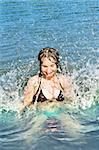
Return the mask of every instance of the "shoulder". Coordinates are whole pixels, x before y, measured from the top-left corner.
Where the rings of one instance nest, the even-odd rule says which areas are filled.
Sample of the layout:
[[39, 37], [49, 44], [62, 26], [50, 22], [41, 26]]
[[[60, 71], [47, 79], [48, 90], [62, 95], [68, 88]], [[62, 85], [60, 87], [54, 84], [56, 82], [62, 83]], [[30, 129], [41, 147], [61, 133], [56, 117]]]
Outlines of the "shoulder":
[[38, 84], [39, 80], [39, 75], [35, 75], [35, 76], [30, 77], [27, 84], [29, 86], [34, 85], [34, 86]]
[[72, 77], [68, 75], [60, 74], [59, 73], [58, 77], [61, 83], [66, 84], [67, 82], [67, 84], [72, 82]]

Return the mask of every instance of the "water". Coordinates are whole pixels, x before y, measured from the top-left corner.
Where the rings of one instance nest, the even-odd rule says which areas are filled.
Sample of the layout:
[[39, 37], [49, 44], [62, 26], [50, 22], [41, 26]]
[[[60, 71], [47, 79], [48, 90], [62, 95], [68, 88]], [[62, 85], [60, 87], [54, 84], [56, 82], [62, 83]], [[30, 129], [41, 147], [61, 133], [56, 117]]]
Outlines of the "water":
[[[55, 149], [70, 150], [82, 149], [87, 150], [98, 150], [99, 142], [98, 143], [99, 135], [99, 64], [99, 0], [54, 0], [11, 0], [0, 0], [0, 69], [0, 150], [11, 150], [16, 149], [23, 150], [27, 149], [32, 150], [36, 149], [37, 150], [41, 149], [42, 150], [46, 149], [53, 150]], [[64, 110], [64, 114], [69, 114], [70, 117], [77, 119], [84, 128], [79, 135], [70, 136], [68, 127], [66, 131], [62, 128], [61, 123], [56, 120], [49, 120], [48, 117], [45, 121], [44, 126], [37, 127], [38, 123], [38, 116], [33, 112], [29, 110], [25, 113], [22, 117], [18, 116], [19, 101], [21, 101], [23, 97], [22, 92], [28, 78], [38, 72], [38, 64], [36, 58], [40, 49], [47, 46], [52, 47], [59, 49], [61, 56], [61, 63], [64, 73], [69, 72], [72, 76], [76, 85], [77, 85], [76, 89], [78, 92], [77, 100], [78, 100], [76, 109], [70, 109]], [[55, 132], [53, 127], [57, 127], [59, 129]], [[41, 117], [40, 124], [44, 118], [40, 116]], [[50, 128], [53, 128], [50, 132]]]

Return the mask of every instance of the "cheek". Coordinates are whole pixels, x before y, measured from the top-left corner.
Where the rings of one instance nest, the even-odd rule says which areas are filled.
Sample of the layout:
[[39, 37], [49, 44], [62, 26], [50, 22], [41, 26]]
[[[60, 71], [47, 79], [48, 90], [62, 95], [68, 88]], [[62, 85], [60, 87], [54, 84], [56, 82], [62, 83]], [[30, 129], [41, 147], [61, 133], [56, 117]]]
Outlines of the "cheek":
[[53, 69], [55, 71], [57, 71], [57, 66], [54, 66]]
[[46, 71], [46, 68], [42, 67], [41, 66], [41, 71], [44, 72]]

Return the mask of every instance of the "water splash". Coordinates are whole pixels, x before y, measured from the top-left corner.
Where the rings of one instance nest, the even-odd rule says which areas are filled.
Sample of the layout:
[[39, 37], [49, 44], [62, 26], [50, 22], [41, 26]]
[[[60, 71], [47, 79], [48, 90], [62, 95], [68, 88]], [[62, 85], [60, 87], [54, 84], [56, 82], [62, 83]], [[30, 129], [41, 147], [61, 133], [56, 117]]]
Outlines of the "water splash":
[[19, 101], [19, 97], [18, 92], [19, 89], [17, 85], [17, 76], [16, 71], [12, 71], [10, 72], [9, 72], [5, 75], [3, 75], [0, 77], [1, 79], [0, 94], [1, 92], [0, 103], [0, 110], [5, 109], [7, 111], [11, 110], [16, 111], [17, 109], [17, 105]]
[[75, 79], [77, 86], [78, 84], [78, 88], [77, 91], [78, 95], [77, 99], [78, 98], [80, 103], [79, 103], [81, 108], [84, 109], [89, 108], [93, 105], [94, 105], [99, 102], [99, 74], [98, 61], [97, 64], [91, 64], [89, 59], [88, 61], [84, 67], [78, 71], [76, 71], [76, 75], [74, 74]]
[[[84, 66], [80, 67], [79, 67], [80, 65], [79, 64], [75, 67], [71, 65], [71, 66], [67, 64], [67, 60], [63, 62], [65, 62], [65, 64], [61, 64], [64, 66], [62, 66], [65, 72], [70, 71], [72, 67], [72, 77], [74, 81], [77, 95], [77, 104], [80, 108], [85, 109], [89, 108], [99, 102], [99, 72], [98, 61], [94, 63], [90, 62], [93, 60], [89, 59]], [[3, 74], [0, 78], [1, 82], [0, 87], [0, 91], [1, 95], [0, 100], [0, 110], [5, 109], [8, 111], [11, 110], [17, 111], [18, 109], [18, 104], [23, 97], [23, 90], [28, 78], [34, 73], [38, 70], [36, 66], [35, 65], [35, 61], [30, 61], [28, 65], [21, 65], [16, 68], [18, 69], [15, 69], [15, 68], [5, 74]], [[73, 64], [74, 66], [74, 63]]]

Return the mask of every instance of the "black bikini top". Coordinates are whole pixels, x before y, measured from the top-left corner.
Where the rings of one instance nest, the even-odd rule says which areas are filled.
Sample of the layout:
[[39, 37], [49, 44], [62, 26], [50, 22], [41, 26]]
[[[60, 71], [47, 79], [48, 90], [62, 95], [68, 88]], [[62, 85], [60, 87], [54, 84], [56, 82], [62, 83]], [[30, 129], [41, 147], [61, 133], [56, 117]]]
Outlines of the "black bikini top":
[[[34, 105], [35, 101], [39, 102], [43, 102], [48, 100], [44, 95], [41, 88], [41, 91], [40, 89], [41, 81], [40, 79], [40, 83], [35, 95], [33, 96], [33, 100], [32, 101]], [[60, 92], [57, 98], [55, 99], [58, 101], [63, 101], [64, 99], [63, 93], [60, 89]], [[60, 86], [62, 87], [61, 84], [60, 82]], [[39, 91], [39, 95], [38, 93]]]

